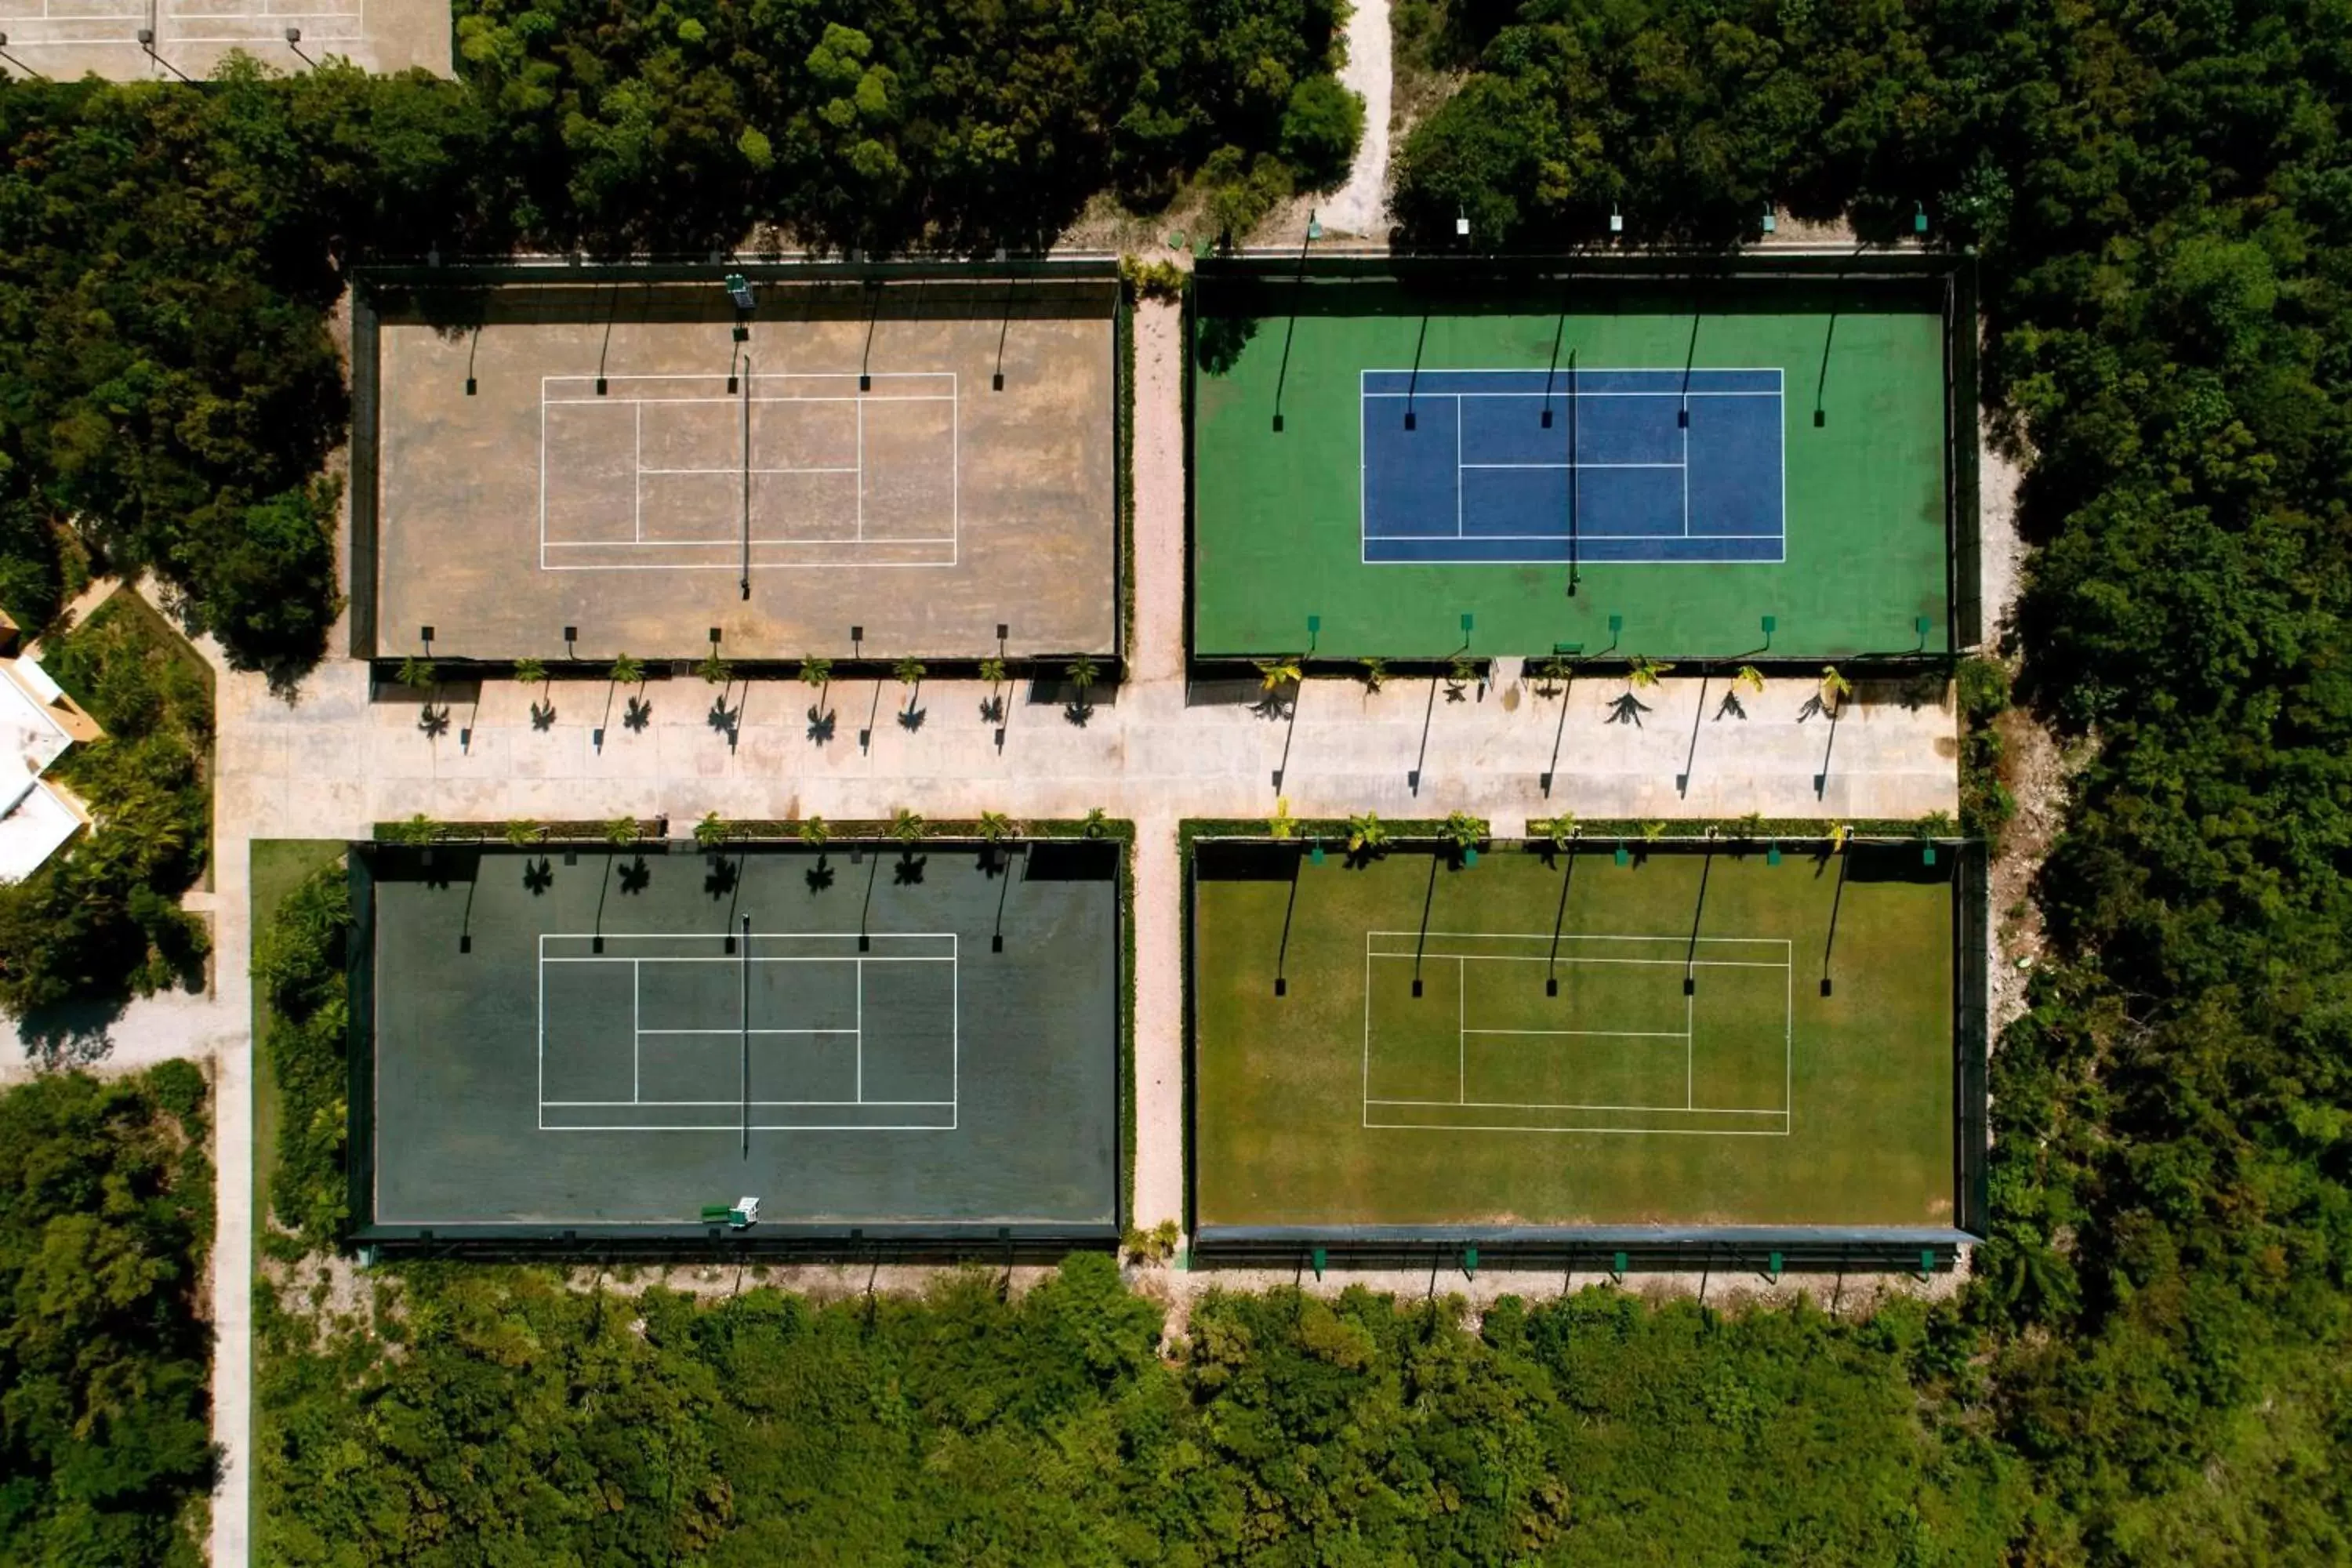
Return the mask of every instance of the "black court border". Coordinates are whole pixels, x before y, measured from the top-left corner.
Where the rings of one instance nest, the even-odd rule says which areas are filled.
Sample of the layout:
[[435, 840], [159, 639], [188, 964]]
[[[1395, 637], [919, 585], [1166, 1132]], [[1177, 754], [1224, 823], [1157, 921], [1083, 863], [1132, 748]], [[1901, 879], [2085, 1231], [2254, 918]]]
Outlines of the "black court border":
[[[1895, 672], [1953, 659], [1984, 644], [1979, 450], [1979, 363], [1978, 261], [1974, 248], [1953, 252], [1857, 248], [1845, 251], [1658, 251], [1465, 257], [1250, 253], [1202, 258], [1185, 296], [1182, 325], [1185, 479], [1184, 643], [1189, 668], [1206, 674], [1248, 668], [1252, 657], [1290, 656], [1296, 650], [1261, 649], [1251, 655], [1202, 656], [1197, 645], [1193, 410], [1201, 323], [1219, 295], [1240, 295], [1246, 315], [1254, 294], [1265, 297], [1260, 317], [1278, 314], [1272, 301], [1285, 291], [1305, 287], [1374, 283], [1461, 296], [1486, 287], [1510, 293], [1539, 286], [1591, 285], [1598, 289], [1674, 287], [1737, 296], [1758, 287], [1802, 281], [1870, 287], [1937, 309], [1943, 321], [1947, 522], [1947, 607], [1944, 642], [1935, 648], [1868, 651], [1836, 662], [1853, 670]], [[1821, 659], [1761, 653], [1746, 660], [1769, 668], [1816, 668]], [[1534, 658], [1549, 649], [1506, 650]], [[1664, 656], [1704, 664], [1696, 655]]]
[[[1759, 1273], [1896, 1271], [1926, 1274], [1953, 1268], [1960, 1251], [1989, 1235], [1987, 1084], [1989, 927], [1988, 853], [1983, 840], [1935, 837], [1938, 855], [1952, 855], [1954, 1003], [1950, 1063], [1956, 1108], [1951, 1152], [1956, 1225], [1951, 1226], [1319, 1225], [1263, 1226], [1203, 1225], [1198, 1209], [1198, 945], [1195, 936], [1202, 856], [1229, 851], [1307, 853], [1328, 824], [1301, 824], [1298, 837], [1284, 840], [1213, 831], [1223, 824], [1188, 821], [1182, 827], [1184, 1211], [1198, 1267], [1483, 1268], [1602, 1272], [1742, 1269]], [[1642, 854], [1760, 853], [1767, 838], [1737, 831], [1715, 837], [1667, 838], [1639, 845]], [[1395, 853], [1446, 853], [1451, 846], [1407, 830], [1391, 843]], [[1772, 840], [1792, 854], [1816, 853], [1828, 847], [1826, 836], [1782, 835]], [[1859, 835], [1847, 846], [1918, 849], [1924, 837]], [[1498, 853], [1531, 853], [1534, 840], [1497, 840], [1491, 846]], [[1587, 853], [1609, 847], [1611, 836], [1584, 839]]]
[[[386, 858], [415, 858], [425, 847], [357, 840], [347, 845], [352, 920], [346, 961], [350, 1016], [347, 1089], [347, 1210], [352, 1220], [342, 1240], [366, 1257], [391, 1256], [530, 1259], [736, 1258], [845, 1262], [1051, 1262], [1075, 1250], [1112, 1250], [1126, 1232], [1131, 1201], [1129, 1107], [1131, 1103], [1130, 844], [1119, 838], [1087, 840], [1061, 836], [1032, 836], [1011, 840], [1016, 845], [1097, 843], [1113, 868], [1112, 930], [1118, 976], [1113, 990], [1111, 1221], [1088, 1225], [1006, 1225], [960, 1222], [818, 1225], [761, 1222], [745, 1230], [698, 1224], [382, 1226], [374, 1221], [374, 1035], [373, 975], [376, 862]], [[704, 854], [693, 841], [654, 841], [633, 846], [641, 854]], [[837, 837], [828, 846], [887, 851], [904, 847], [896, 839]], [[968, 841], [943, 837], [924, 839], [928, 847], [962, 847]]]
[[[1113, 531], [1113, 632], [1109, 653], [1096, 656], [1113, 678], [1125, 666], [1131, 463], [1118, 411], [1129, 403], [1132, 313], [1116, 258], [1029, 258], [960, 263], [935, 260], [888, 262], [710, 260], [588, 261], [577, 256], [526, 262], [365, 265], [351, 272], [351, 453], [347, 496], [349, 521], [349, 652], [355, 658], [386, 664], [402, 657], [381, 645], [378, 620], [381, 555], [377, 507], [381, 460], [380, 301], [411, 291], [457, 292], [517, 286], [705, 283], [714, 287], [736, 273], [754, 283], [1043, 282], [1103, 284], [1111, 289], [1114, 459], [1112, 507], [1107, 524]], [[509, 672], [513, 659], [446, 661], [477, 674]], [[747, 668], [790, 674], [797, 660], [751, 662]], [[943, 670], [978, 662], [938, 659]], [[835, 660], [837, 670], [858, 661]]]

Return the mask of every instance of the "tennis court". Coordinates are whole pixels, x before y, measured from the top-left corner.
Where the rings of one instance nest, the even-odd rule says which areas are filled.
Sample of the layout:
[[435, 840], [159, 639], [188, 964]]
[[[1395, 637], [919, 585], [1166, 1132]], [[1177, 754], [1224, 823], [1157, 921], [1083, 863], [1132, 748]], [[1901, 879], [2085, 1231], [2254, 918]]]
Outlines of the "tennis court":
[[1197, 852], [1194, 917], [1196, 1210], [1203, 1228], [1726, 1226], [1950, 1229], [1956, 1207], [1954, 854], [1929, 866], [1915, 844], [1773, 857], [1765, 848], [1556, 855], [1501, 848], [1468, 868], [1426, 853], [1399, 853], [1354, 867], [1334, 853], [1319, 867], [1296, 846], [1204, 845]]
[[301, 71], [329, 57], [343, 58], [368, 70], [386, 74], [420, 67], [446, 76], [450, 73], [451, 19], [448, 0], [0, 0], [0, 30], [7, 55], [52, 78], [68, 81], [89, 73], [120, 81], [208, 78], [231, 52], [240, 50], [281, 72]]
[[1549, 654], [1558, 647], [1621, 657], [1830, 658], [1948, 650], [1974, 639], [1974, 580], [1956, 577], [1956, 539], [1973, 537], [1973, 458], [1951, 459], [1948, 432], [1973, 405], [1966, 362], [1947, 354], [1948, 278], [1601, 276], [1430, 262], [1381, 276], [1352, 263], [1299, 267], [1243, 260], [1202, 266], [1193, 346], [1193, 634], [1195, 654], [1215, 658], [1308, 651], [1331, 658]]
[[1363, 559], [1370, 563], [1780, 562], [1784, 555], [1782, 375], [1779, 370], [1581, 371], [1572, 363], [1561, 371], [1363, 371], [1361, 398]]
[[1032, 842], [996, 855], [953, 847], [756, 848], [720, 854], [437, 848], [370, 851], [360, 879], [370, 921], [371, 1089], [365, 1099], [371, 1224], [381, 1233], [514, 1227], [693, 1228], [703, 1207], [754, 1194], [768, 1226], [1107, 1228], [1116, 1215], [1118, 899], [1114, 846]]
[[1106, 653], [1116, 646], [1115, 288], [1097, 277], [812, 280], [769, 273], [749, 280], [748, 311], [710, 275], [612, 268], [582, 283], [514, 283], [462, 295], [375, 282], [362, 325], [373, 352], [358, 356], [375, 411], [358, 460], [355, 573], [373, 614], [354, 619], [362, 651], [387, 658], [424, 649], [472, 658], [700, 658], [715, 628], [729, 657], [754, 658]]

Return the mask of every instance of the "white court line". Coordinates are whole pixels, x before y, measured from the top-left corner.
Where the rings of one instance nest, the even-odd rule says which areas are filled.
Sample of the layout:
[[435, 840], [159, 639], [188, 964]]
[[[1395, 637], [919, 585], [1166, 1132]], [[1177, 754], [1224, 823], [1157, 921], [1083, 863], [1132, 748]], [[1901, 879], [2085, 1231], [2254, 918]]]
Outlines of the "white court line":
[[[1714, 1136], [1788, 1136], [1793, 1133], [1793, 942], [1791, 939], [1676, 935], [1367, 930], [1365, 939], [1364, 1036], [1360, 1125], [1367, 1129], [1577, 1132], [1650, 1132]], [[1696, 1102], [1696, 992], [1684, 992], [1685, 1027], [1682, 1032], [1470, 1028], [1466, 1024], [1467, 964], [1473, 962], [1628, 965], [1680, 969], [1686, 976], [1700, 968], [1780, 969], [1784, 975], [1784, 1103], [1782, 1107], [1698, 1107]], [[1682, 1040], [1685, 1047], [1685, 1104], [1622, 1106], [1543, 1101], [1468, 1100], [1466, 1079], [1466, 1041], [1472, 1034], [1498, 1037]], [[1454, 1102], [1376, 1097], [1370, 1091], [1374, 959], [1457, 963], [1457, 1100]], [[1449, 1107], [1473, 1109], [1741, 1116], [1780, 1119], [1778, 1131], [1724, 1127], [1704, 1128], [1471, 1125], [1374, 1120], [1374, 1107]], [[1627, 958], [1580, 955], [1565, 950], [1578, 942], [1673, 945], [1682, 951], [1682, 957]], [[1548, 950], [1542, 954], [1430, 951], [1432, 938], [1441, 943], [1470, 942], [1540, 943]], [[1778, 947], [1780, 962], [1692, 957], [1701, 944], [1721, 947]], [[1380, 951], [1381, 938], [1413, 941], [1414, 951]]]

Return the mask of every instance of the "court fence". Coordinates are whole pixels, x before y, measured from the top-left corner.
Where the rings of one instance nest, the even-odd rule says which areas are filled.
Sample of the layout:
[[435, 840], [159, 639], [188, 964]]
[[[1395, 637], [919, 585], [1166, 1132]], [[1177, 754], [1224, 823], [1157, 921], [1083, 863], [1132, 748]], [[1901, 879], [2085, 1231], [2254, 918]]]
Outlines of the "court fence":
[[[1986, 847], [1981, 840], [1921, 833], [1914, 823], [1864, 823], [1835, 839], [1817, 822], [1681, 824], [1675, 836], [1646, 837], [1633, 824], [1582, 823], [1563, 847], [1542, 839], [1478, 839], [1478, 847], [1492, 852], [1654, 855], [1864, 853], [1948, 857], [1954, 909], [1953, 1147], [1956, 1224], [1950, 1226], [1484, 1226], [1450, 1223], [1237, 1226], [1201, 1222], [1198, 1194], [1199, 972], [1195, 924], [1204, 863], [1276, 875], [1313, 854], [1343, 853], [1349, 825], [1341, 819], [1298, 822], [1295, 838], [1269, 837], [1260, 823], [1187, 821], [1179, 831], [1186, 861], [1181, 929], [1187, 998], [1183, 1025], [1185, 1147], [1184, 1199], [1193, 1267], [1385, 1268], [1592, 1271], [1812, 1273], [1948, 1271], [1988, 1233], [1986, 1031], [1990, 920]], [[1391, 835], [1379, 853], [1459, 853], [1433, 821], [1383, 823]]]

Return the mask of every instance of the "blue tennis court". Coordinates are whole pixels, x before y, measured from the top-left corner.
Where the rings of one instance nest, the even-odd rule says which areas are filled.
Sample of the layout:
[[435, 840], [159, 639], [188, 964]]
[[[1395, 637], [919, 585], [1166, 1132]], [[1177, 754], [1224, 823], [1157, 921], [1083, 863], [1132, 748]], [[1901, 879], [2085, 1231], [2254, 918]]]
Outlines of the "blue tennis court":
[[1361, 526], [1366, 563], [1780, 563], [1784, 558], [1784, 420], [1782, 374], [1779, 369], [1565, 370], [1368, 370], [1361, 373]]

